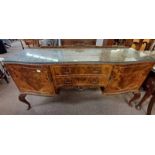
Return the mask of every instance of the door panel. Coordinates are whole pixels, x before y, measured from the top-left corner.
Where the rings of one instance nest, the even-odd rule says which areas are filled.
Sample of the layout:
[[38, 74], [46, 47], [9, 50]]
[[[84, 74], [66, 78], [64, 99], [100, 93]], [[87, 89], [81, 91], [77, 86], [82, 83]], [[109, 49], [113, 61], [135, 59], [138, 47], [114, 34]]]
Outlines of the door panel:
[[119, 65], [115, 65], [113, 70], [108, 84], [105, 90], [105, 93], [114, 93], [121, 92], [134, 91], [139, 90], [140, 87], [147, 76], [150, 70], [152, 69], [153, 65], [154, 64], [148, 63], [144, 63], [146, 64], [138, 63], [140, 64], [135, 64]]
[[49, 70], [50, 69], [46, 66], [36, 65], [21, 65], [7, 64], [6, 66], [11, 75], [20, 91], [23, 92], [40, 93], [38, 94], [50, 95], [54, 94], [54, 89], [51, 77]]

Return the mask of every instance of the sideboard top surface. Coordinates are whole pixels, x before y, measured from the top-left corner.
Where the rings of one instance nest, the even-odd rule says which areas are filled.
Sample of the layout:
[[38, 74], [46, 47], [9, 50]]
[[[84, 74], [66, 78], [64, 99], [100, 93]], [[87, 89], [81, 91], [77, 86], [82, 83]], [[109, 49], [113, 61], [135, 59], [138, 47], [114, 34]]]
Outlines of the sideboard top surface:
[[16, 52], [4, 58], [3, 61], [7, 63], [19, 63], [44, 64], [53, 63], [51, 64], [62, 63], [126, 63], [147, 62], [155, 62], [155, 56], [151, 56], [146, 54], [147, 53], [137, 51], [131, 48], [56, 48], [54, 49], [25, 49], [19, 52]]

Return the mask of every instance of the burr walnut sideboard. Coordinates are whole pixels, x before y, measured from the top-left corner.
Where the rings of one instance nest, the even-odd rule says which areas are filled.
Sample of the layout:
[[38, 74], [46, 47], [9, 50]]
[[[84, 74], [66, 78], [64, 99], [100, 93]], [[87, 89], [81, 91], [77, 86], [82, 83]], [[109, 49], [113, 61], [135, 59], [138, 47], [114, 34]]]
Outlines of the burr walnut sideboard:
[[55, 49], [26, 49], [20, 52], [14, 54], [4, 59], [4, 63], [9, 72], [20, 91], [19, 100], [27, 104], [29, 110], [31, 107], [30, 103], [25, 99], [26, 95], [35, 95], [52, 96], [59, 93], [62, 88], [100, 88], [103, 94], [113, 94], [129, 92], [138, 92], [143, 82], [152, 68], [155, 63], [155, 58], [152, 56], [148, 56], [141, 52], [128, 48], [62, 48], [57, 48]]

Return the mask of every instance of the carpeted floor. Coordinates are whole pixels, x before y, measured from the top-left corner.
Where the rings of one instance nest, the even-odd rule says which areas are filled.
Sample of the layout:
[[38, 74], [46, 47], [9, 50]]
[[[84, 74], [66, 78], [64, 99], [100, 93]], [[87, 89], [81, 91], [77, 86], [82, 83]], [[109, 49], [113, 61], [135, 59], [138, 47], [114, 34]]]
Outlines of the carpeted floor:
[[[29, 114], [36, 115], [51, 115], [49, 114], [54, 115], [52, 114], [59, 115], [65, 114], [72, 115], [86, 115], [84, 114], [91, 115], [142, 115], [146, 113], [147, 105], [148, 101], [150, 100], [147, 100], [140, 111], [136, 110], [133, 105], [133, 107], [129, 107], [127, 103], [128, 100], [132, 97], [131, 93], [117, 95], [105, 96], [102, 95], [100, 90], [96, 89], [89, 89], [81, 91], [79, 90], [74, 89], [70, 90], [62, 90], [59, 95], [53, 97], [31, 96], [29, 95], [27, 98], [30, 102], [32, 106], [32, 110], [26, 110], [27, 106], [23, 103], [21, 103], [18, 99], [19, 92], [11, 78], [10, 79], [10, 83], [6, 85], [5, 81], [0, 81], [0, 114], [16, 114], [31, 115]], [[4, 55], [0, 55], [0, 57], [3, 57], [8, 55], [13, 54], [13, 51], [18, 51], [22, 50], [19, 42], [16, 42], [12, 45], [13, 47], [9, 49], [7, 54]], [[155, 114], [155, 109], [153, 109], [152, 114]]]

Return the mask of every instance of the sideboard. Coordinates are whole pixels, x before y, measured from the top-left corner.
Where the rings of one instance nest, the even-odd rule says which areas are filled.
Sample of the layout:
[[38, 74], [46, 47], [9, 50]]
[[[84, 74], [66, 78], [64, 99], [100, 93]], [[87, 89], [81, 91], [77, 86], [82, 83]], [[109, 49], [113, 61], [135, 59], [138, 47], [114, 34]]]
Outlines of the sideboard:
[[4, 58], [4, 62], [5, 66], [9, 72], [13, 79], [20, 92], [19, 100], [27, 104], [29, 110], [31, 107], [30, 103], [25, 99], [26, 95], [35, 95], [52, 96], [58, 94], [62, 88], [66, 89], [73, 88], [99, 88], [103, 94], [115, 94], [122, 93], [131, 92], [135, 93], [139, 91], [142, 84], [145, 79], [155, 63], [155, 57], [146, 55], [142, 52], [140, 52], [130, 48], [64, 48], [57, 48], [55, 49], [25, 49], [10, 56]]

